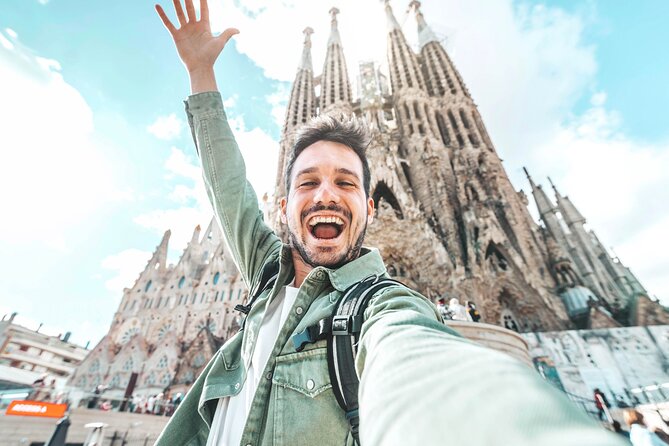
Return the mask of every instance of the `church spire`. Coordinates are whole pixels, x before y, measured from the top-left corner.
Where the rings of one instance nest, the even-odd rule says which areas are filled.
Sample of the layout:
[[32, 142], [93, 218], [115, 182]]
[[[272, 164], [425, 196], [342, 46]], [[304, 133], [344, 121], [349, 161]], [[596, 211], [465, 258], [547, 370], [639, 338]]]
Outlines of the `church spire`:
[[395, 18], [389, 0], [385, 0], [385, 5], [388, 27], [388, 50], [389, 68], [393, 93], [397, 96], [402, 90], [407, 88], [424, 90], [425, 83], [421, 69], [416, 55], [408, 44], [399, 24]]
[[329, 10], [331, 17], [331, 31], [328, 43], [327, 53], [324, 64], [321, 85], [320, 108], [322, 113], [327, 113], [335, 110], [346, 113], [350, 113], [352, 96], [350, 83], [341, 41], [338, 29], [337, 15], [340, 11], [335, 6]]
[[168, 229], [164, 234], [160, 243], [153, 254], [152, 258], [149, 262], [150, 267], [155, 269], [157, 264], [160, 270], [163, 270], [166, 266], [167, 257], [169, 240], [171, 235], [171, 230]]
[[434, 42], [439, 42], [436, 36], [432, 30], [427, 24], [421, 11], [420, 10], [421, 2], [416, 0], [412, 0], [410, 4], [409, 3], [409, 8], [413, 8], [415, 12], [418, 27], [418, 31], [419, 47], [422, 49], [427, 43]]
[[556, 187], [553, 183], [550, 178], [548, 178], [551, 185], [555, 193], [556, 198], [560, 211], [564, 218], [566, 223], [570, 226], [576, 223], [584, 224], [586, 220], [583, 216], [577, 209], [567, 196], [562, 196], [559, 192]]
[[308, 27], [303, 30], [304, 38], [304, 44], [302, 53], [288, 103], [279, 154], [275, 193], [275, 200], [286, 194], [283, 174], [287, 160], [287, 153], [292, 145], [294, 133], [297, 128], [316, 114], [316, 100], [311, 52], [311, 36], [314, 32], [312, 28]]
[[394, 15], [390, 4], [389, 0], [384, 0], [386, 16], [387, 20], [387, 27], [389, 32], [396, 31], [401, 31], [401, 28]]
[[305, 35], [302, 56], [299, 66], [298, 70], [306, 70], [313, 71], [312, 59], [311, 54], [311, 35], [314, 32], [312, 28], [308, 27], [303, 31], [304, 37]]
[[[553, 204], [546, 193], [540, 185], [535, 184], [527, 169], [524, 166], [523, 169], [531, 186], [532, 190], [532, 194], [534, 198], [536, 206], [542, 220], [544, 220], [545, 215], [549, 213], [555, 213], [555, 208]], [[548, 228], [553, 232], [552, 228]]]
[[546, 193], [540, 185], [535, 184], [528, 171], [524, 166], [523, 169], [530, 183], [532, 190], [532, 194], [539, 213], [540, 217], [551, 236], [556, 240], [563, 250], [568, 251], [569, 245], [566, 235], [559, 221], [557, 214], [557, 210]]

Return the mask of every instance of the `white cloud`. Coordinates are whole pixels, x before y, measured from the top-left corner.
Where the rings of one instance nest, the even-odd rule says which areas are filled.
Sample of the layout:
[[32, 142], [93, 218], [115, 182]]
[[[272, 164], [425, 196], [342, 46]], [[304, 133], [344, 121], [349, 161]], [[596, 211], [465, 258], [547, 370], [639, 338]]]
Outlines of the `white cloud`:
[[22, 45], [14, 31], [8, 29], [0, 33], [0, 96], [4, 99], [0, 110], [0, 120], [3, 124], [0, 134], [0, 190], [4, 191], [3, 198], [3, 214], [11, 218], [0, 218], [0, 240], [15, 244], [28, 239], [46, 243], [53, 248], [67, 250], [67, 232], [73, 230], [86, 217], [91, 215], [110, 202], [122, 199], [127, 193], [121, 193], [115, 184], [113, 166], [103, 154], [95, 139], [92, 111], [80, 93], [65, 81], [59, 71], [61, 66], [57, 61], [35, 56], [33, 52]]
[[[212, 218], [213, 212], [207, 196], [199, 162], [192, 159], [177, 147], [172, 147], [170, 155], [165, 162], [166, 178], [174, 183], [168, 197], [179, 207], [166, 209], [156, 209], [138, 216], [133, 220], [141, 226], [154, 230], [158, 235], [169, 229], [173, 232], [170, 241], [171, 262], [175, 262], [178, 258], [173, 258], [172, 254], [178, 255], [190, 240], [195, 226], [200, 225], [204, 230]], [[274, 188], [278, 148], [278, 143], [258, 127], [247, 131], [243, 117], [239, 116], [229, 120], [238, 144], [247, 164], [247, 177], [261, 198], [264, 193], [271, 194]]]
[[223, 104], [226, 110], [228, 110], [231, 108], [235, 107], [238, 99], [239, 99], [239, 95], [237, 94], [233, 94], [232, 96], [224, 100]]
[[276, 91], [271, 94], [266, 96], [265, 98], [267, 102], [271, 107], [271, 115], [279, 127], [279, 128], [283, 128], [286, 116], [286, 109], [289, 97], [290, 90], [289, 89], [289, 84], [283, 83], [279, 83]]
[[167, 116], [161, 116], [157, 118], [155, 122], [147, 127], [147, 131], [159, 139], [164, 140], [171, 140], [180, 136], [184, 124], [182, 120], [175, 115], [175, 112]]
[[141, 272], [146, 266], [152, 255], [150, 252], [134, 249], [127, 249], [116, 254], [104, 258], [101, 263], [101, 267], [114, 273], [113, 277], [107, 280], [105, 283], [106, 288], [113, 293], [116, 298], [120, 300], [124, 288], [131, 288]]

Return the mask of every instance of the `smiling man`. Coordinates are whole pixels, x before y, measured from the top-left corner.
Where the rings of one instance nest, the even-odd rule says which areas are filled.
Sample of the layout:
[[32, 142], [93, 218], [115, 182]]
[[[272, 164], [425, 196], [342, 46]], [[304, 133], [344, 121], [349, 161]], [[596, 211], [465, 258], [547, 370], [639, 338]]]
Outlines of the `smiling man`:
[[[212, 66], [235, 30], [230, 28], [217, 37], [211, 34], [206, 0], [201, 0], [199, 20], [191, 0], [186, 0], [184, 12], [179, 0], [173, 0], [179, 28], [172, 23], [159, 5], [155, 8], [172, 37], [190, 77], [192, 94], [185, 103], [210, 199], [232, 255], [253, 296], [249, 305], [239, 307], [247, 315], [240, 331], [217, 352], [191, 388], [156, 443], [161, 446], [188, 445], [412, 445], [609, 445], [624, 444], [618, 437], [603, 430], [527, 366], [506, 355], [472, 344], [445, 326], [434, 305], [418, 293], [397, 283], [367, 294], [372, 297], [363, 315], [336, 320], [332, 310], [342, 308], [351, 289], [388, 276], [379, 251], [362, 247], [367, 225], [373, 221], [374, 203], [369, 196], [370, 174], [365, 152], [370, 136], [363, 122], [354, 117], [319, 116], [303, 127], [297, 136], [285, 173], [288, 195], [281, 200], [281, 222], [287, 226], [290, 244], [284, 245], [263, 221], [255, 192], [246, 179], [244, 161], [229, 127]], [[335, 336], [356, 353], [353, 359], [331, 354]], [[355, 342], [349, 342], [349, 332], [356, 332]], [[341, 368], [348, 362], [356, 369]]]
[[289, 196], [281, 199], [281, 221], [288, 226], [289, 242], [294, 251], [293, 258], [296, 269], [304, 269], [305, 273], [317, 266], [336, 268], [359, 257], [367, 225], [373, 221], [374, 201], [369, 197], [370, 173], [365, 151], [369, 143], [368, 131], [361, 122], [354, 118], [323, 116], [311, 121], [297, 136], [285, 173], [285, 181]]

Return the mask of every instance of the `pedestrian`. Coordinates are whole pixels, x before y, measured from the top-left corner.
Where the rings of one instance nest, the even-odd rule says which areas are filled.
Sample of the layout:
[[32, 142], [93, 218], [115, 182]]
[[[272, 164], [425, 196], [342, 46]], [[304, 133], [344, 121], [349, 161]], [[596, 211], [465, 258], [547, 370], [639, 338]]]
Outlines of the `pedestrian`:
[[458, 299], [454, 297], [450, 300], [448, 308], [449, 313], [451, 313], [453, 320], [462, 321], [470, 321], [472, 320], [465, 307], [459, 303]]
[[598, 416], [600, 420], [604, 420], [606, 413], [605, 407], [607, 409], [611, 407], [605, 395], [599, 388], [595, 388], [593, 393], [593, 397], [595, 402], [595, 405], [598, 411]]
[[478, 322], [481, 318], [481, 316], [474, 303], [470, 301], [467, 300], [465, 306], [468, 314], [473, 322]]
[[[229, 28], [216, 37], [211, 32], [207, 0], [200, 0], [199, 19], [192, 0], [174, 1], [179, 27], [174, 25], [160, 6], [156, 8], [188, 72], [192, 93], [186, 103], [187, 115], [203, 167], [204, 182], [227, 245], [245, 282], [255, 291], [249, 305], [237, 307], [246, 315], [240, 330], [219, 349], [192, 386], [155, 445], [335, 445], [360, 443], [365, 445], [446, 444], [511, 444], [515, 446], [581, 444], [585, 436], [590, 446], [623, 445], [623, 440], [595, 423], [522, 362], [469, 341], [445, 325], [434, 303], [399, 282], [373, 293], [362, 318], [328, 318], [347, 289], [389, 278], [379, 250], [363, 247], [367, 226], [374, 221], [375, 203], [371, 193], [371, 175], [365, 151], [372, 137], [365, 121], [354, 116], [321, 116], [306, 123], [295, 136], [286, 163], [284, 178], [286, 196], [279, 198], [278, 214], [289, 243], [285, 244], [264, 222], [256, 194], [246, 177], [244, 161], [225, 113], [214, 70], [214, 62], [237, 29]], [[355, 355], [329, 369], [327, 344], [351, 348], [352, 333], [356, 333]], [[344, 378], [329, 373], [346, 365], [356, 368]], [[234, 85], [235, 66], [226, 66], [227, 81]], [[355, 392], [348, 391], [361, 378]]]
[[626, 409], [624, 413], [624, 420], [630, 427], [630, 440], [633, 446], [665, 446], [665, 444], [658, 435], [650, 431], [645, 424], [643, 415], [635, 409]]

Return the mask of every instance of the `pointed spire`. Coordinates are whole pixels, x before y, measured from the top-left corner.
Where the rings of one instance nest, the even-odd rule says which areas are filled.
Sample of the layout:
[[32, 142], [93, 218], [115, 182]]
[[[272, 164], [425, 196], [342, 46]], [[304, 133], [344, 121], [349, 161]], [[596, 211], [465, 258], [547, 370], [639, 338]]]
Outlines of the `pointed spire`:
[[322, 113], [332, 112], [349, 114], [352, 110], [350, 104], [352, 99], [351, 88], [344, 53], [337, 26], [337, 15], [340, 11], [334, 6], [330, 11], [332, 27], [322, 73], [321, 82], [320, 108]]
[[384, 0], [386, 13], [388, 30], [389, 32], [395, 30], [401, 30], [401, 28], [394, 15], [389, 0]]
[[168, 246], [171, 235], [171, 230], [168, 229], [164, 234], [162, 239], [153, 256], [151, 264], [155, 265], [157, 263], [161, 269], [165, 267], [167, 259]]
[[550, 184], [556, 195], [557, 196], [559, 196], [560, 195], [555, 185], [552, 181], [550, 177], [547, 177]]
[[191, 239], [190, 244], [193, 245], [199, 243], [199, 237], [201, 230], [201, 226], [198, 224], [194, 229]]
[[331, 17], [331, 31], [328, 43], [328, 47], [336, 44], [341, 46], [341, 41], [338, 29], [337, 14], [341, 13], [338, 8], [334, 7], [329, 10]]
[[[548, 196], [540, 185], [535, 184], [528, 171], [524, 166], [523, 169], [529, 181], [532, 188], [532, 193], [539, 213], [542, 220], [546, 220], [546, 215], [550, 213], [554, 213], [555, 209], [553, 204]], [[549, 231], [553, 232], [553, 228], [549, 227]], [[548, 222], [545, 221], [548, 227]]]
[[556, 199], [559, 207], [567, 224], [578, 223], [584, 223], [587, 221], [583, 216], [577, 209], [567, 196], [562, 196], [559, 192], [554, 184], [549, 177], [548, 179], [555, 193]]
[[429, 42], [439, 42], [436, 36], [432, 30], [427, 24], [421, 11], [420, 12], [421, 1], [413, 0], [409, 5], [409, 9], [413, 8], [415, 13], [416, 18], [418, 27], [418, 31], [419, 47], [422, 48]]
[[310, 27], [308, 27], [303, 30], [304, 37], [304, 44], [302, 56], [298, 69], [313, 71], [313, 68], [311, 54], [311, 35], [315, 31]]

